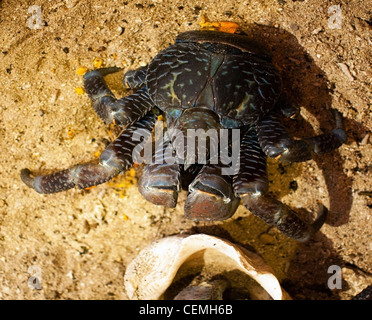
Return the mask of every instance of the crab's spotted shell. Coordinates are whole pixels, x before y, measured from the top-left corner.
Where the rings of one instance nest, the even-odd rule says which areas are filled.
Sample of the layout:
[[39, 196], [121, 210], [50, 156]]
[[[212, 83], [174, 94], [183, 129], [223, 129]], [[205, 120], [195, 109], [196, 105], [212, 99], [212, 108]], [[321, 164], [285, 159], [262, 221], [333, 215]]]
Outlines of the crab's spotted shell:
[[169, 47], [157, 55], [149, 65], [147, 79], [149, 95], [156, 105], [165, 112], [173, 115], [177, 118], [185, 109], [197, 107], [212, 110], [220, 116], [221, 122], [226, 123], [229, 118], [235, 127], [244, 124], [252, 125], [272, 108], [280, 93], [281, 85], [280, 77], [274, 67], [251, 48], [251, 43], [246, 41], [246, 37], [219, 32], [208, 31], [187, 32], [180, 35], [176, 44]]

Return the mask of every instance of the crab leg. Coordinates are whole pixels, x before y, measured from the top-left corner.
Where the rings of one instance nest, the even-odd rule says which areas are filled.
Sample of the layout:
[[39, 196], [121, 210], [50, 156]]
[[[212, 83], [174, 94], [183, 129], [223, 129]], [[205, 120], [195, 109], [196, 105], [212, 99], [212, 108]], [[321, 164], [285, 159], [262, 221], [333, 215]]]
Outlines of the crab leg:
[[333, 110], [334, 115], [336, 122], [336, 128], [329, 132], [316, 136], [299, 140], [294, 140], [290, 138], [280, 121], [280, 117], [279, 114], [274, 112], [267, 115], [257, 124], [256, 128], [259, 142], [263, 150], [268, 157], [277, 158], [282, 161], [295, 162], [300, 162], [310, 160], [313, 153], [318, 154], [322, 154], [330, 152], [339, 147], [345, 142], [347, 138], [343, 126], [341, 114], [337, 111]]
[[145, 66], [134, 70], [130, 70], [126, 72], [123, 78], [123, 83], [125, 87], [132, 89], [138, 89], [143, 86], [144, 86], [146, 80], [147, 72], [147, 66]]
[[322, 206], [319, 209], [318, 216], [313, 224], [309, 224], [301, 220], [293, 210], [281, 202], [271, 197], [267, 194], [268, 188], [268, 182], [266, 170], [266, 157], [259, 145], [255, 132], [249, 131], [243, 138], [241, 143], [240, 166], [240, 172], [233, 177], [233, 187], [236, 196], [240, 197], [245, 207], [255, 215], [264, 220], [267, 224], [275, 226], [279, 230], [286, 235], [294, 239], [301, 241], [306, 241], [316, 232], [322, 227], [327, 215], [327, 209]]
[[[136, 92], [126, 97], [117, 100], [114, 95], [108, 87], [103, 77], [108, 74], [116, 72], [120, 70], [120, 68], [112, 67], [110, 68], [104, 68], [91, 71], [84, 75], [84, 84], [85, 90], [93, 103], [93, 107], [99, 116], [107, 123], [115, 123], [124, 126], [131, 124], [140, 119], [154, 106], [150, 99], [146, 87], [143, 87]], [[134, 86], [134, 79], [130, 84]]]
[[162, 205], [173, 209], [177, 205], [178, 194], [181, 189], [181, 182], [180, 165], [171, 160], [169, 154], [167, 154], [166, 149], [170, 146], [170, 142], [168, 143], [163, 143], [163, 147], [156, 152], [154, 156], [153, 163], [146, 165], [138, 182], [138, 189], [145, 199], [157, 205]]
[[284, 97], [281, 97], [276, 103], [276, 107], [280, 110], [281, 114], [287, 118], [295, 119], [297, 115], [299, 112], [299, 107], [292, 102], [288, 99]]
[[135, 148], [138, 143], [132, 139], [134, 131], [139, 132], [145, 138], [143, 142], [149, 138], [156, 119], [155, 115], [150, 111], [143, 119], [126, 128], [118, 138], [109, 145], [100, 155], [99, 163], [90, 163], [77, 165], [65, 170], [46, 175], [37, 176], [33, 178], [30, 176], [31, 172], [27, 169], [21, 170], [21, 179], [25, 184], [40, 193], [54, 193], [67, 190], [77, 186], [82, 189], [100, 184], [110, 180], [121, 172], [125, 171], [132, 166]]

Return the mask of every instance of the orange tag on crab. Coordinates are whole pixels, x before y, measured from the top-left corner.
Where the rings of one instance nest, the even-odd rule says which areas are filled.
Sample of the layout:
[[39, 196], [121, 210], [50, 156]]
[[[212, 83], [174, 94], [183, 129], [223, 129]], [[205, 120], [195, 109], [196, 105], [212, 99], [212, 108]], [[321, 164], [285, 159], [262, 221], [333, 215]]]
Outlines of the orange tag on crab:
[[207, 20], [206, 16], [202, 16], [201, 18], [200, 25], [200, 29], [203, 30], [209, 30], [225, 32], [235, 34], [240, 27], [237, 23], [228, 21], [215, 22], [211, 22]]

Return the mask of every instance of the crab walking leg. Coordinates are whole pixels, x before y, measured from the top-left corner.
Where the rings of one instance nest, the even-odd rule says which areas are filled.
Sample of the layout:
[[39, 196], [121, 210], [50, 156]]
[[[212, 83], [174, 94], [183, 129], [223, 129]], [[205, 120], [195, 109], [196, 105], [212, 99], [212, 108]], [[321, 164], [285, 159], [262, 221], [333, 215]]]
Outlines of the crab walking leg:
[[32, 173], [27, 169], [21, 170], [21, 179], [25, 184], [40, 193], [54, 193], [64, 191], [72, 188], [76, 186], [81, 189], [100, 184], [110, 180], [117, 175], [131, 167], [133, 163], [133, 159], [136, 155], [132, 153], [139, 142], [131, 140], [135, 131], [144, 137], [143, 144], [151, 135], [151, 131], [155, 123], [156, 117], [151, 111], [144, 118], [125, 129], [119, 137], [109, 145], [100, 155], [99, 163], [95, 163], [79, 164], [68, 169], [47, 175], [37, 176], [33, 178], [29, 175]]
[[171, 160], [171, 156], [167, 151], [171, 145], [170, 143], [163, 143], [163, 145], [155, 154], [152, 164], [146, 165], [138, 182], [139, 191], [145, 199], [157, 205], [162, 205], [173, 209], [176, 206], [178, 198], [178, 194], [181, 189], [181, 182], [180, 165], [176, 163], [174, 157]]
[[85, 90], [93, 103], [93, 107], [99, 116], [107, 123], [114, 123], [124, 126], [131, 124], [140, 119], [154, 106], [148, 94], [146, 86], [136, 92], [126, 97], [117, 100], [114, 95], [108, 87], [103, 77], [108, 74], [116, 72], [121, 69], [114, 67], [110, 68], [106, 68], [94, 70], [89, 72], [84, 75], [84, 84]]
[[319, 209], [318, 216], [313, 224], [309, 224], [301, 220], [293, 210], [281, 202], [271, 197], [267, 194], [268, 188], [268, 182], [266, 170], [266, 158], [260, 147], [255, 132], [249, 132], [243, 137], [241, 145], [240, 172], [233, 177], [233, 186], [236, 196], [240, 197], [245, 207], [251, 212], [262, 219], [268, 224], [274, 226], [284, 234], [294, 239], [301, 241], [307, 241], [315, 232], [319, 230], [325, 221], [327, 214], [327, 209], [322, 206]]
[[189, 186], [189, 194], [185, 203], [184, 214], [186, 218], [199, 221], [212, 220], [218, 221], [230, 218], [235, 212], [241, 200], [233, 194], [231, 175], [222, 175], [220, 165], [205, 164], [191, 184]]
[[138, 89], [145, 85], [146, 80], [147, 72], [148, 65], [144, 66], [134, 70], [130, 70], [126, 72], [123, 78], [123, 83], [125, 87], [132, 89]]
[[268, 190], [268, 180], [266, 168], [266, 157], [259, 145], [257, 141], [257, 136], [253, 129], [242, 134], [240, 149], [240, 163], [239, 172], [233, 176], [233, 186], [235, 194], [265, 194]]
[[281, 97], [276, 103], [276, 108], [278, 108], [279, 109], [281, 114], [287, 118], [295, 119], [300, 110], [298, 106], [297, 106], [286, 98], [285, 97]]
[[333, 110], [334, 115], [336, 122], [336, 128], [329, 132], [316, 136], [299, 140], [294, 140], [290, 138], [280, 121], [280, 117], [279, 114], [274, 112], [267, 115], [257, 124], [256, 128], [258, 136], [258, 140], [263, 150], [268, 157], [277, 158], [281, 161], [294, 162], [300, 162], [310, 160], [314, 154], [322, 154], [330, 152], [342, 145], [347, 139], [343, 126], [341, 114], [337, 111]]

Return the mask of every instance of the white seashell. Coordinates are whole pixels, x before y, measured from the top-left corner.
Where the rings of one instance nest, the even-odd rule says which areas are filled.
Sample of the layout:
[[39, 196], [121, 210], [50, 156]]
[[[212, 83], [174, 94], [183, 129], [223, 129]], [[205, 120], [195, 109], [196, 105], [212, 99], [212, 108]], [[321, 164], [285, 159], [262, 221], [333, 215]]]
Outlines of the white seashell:
[[177, 294], [174, 298], [174, 300], [223, 300], [223, 294], [225, 290], [229, 287], [229, 282], [224, 279], [218, 279], [220, 280], [215, 280], [207, 282], [203, 282], [198, 285], [190, 286], [187, 287]]
[[[268, 299], [281, 300], [290, 299], [289, 295], [282, 289], [272, 270], [260, 256], [242, 247], [224, 239], [204, 234], [195, 234], [193, 235], [179, 235], [167, 237], [154, 242], [141, 251], [137, 257], [128, 265], [124, 278], [125, 288], [130, 300], [155, 300], [162, 299], [167, 290], [173, 282], [197, 267], [199, 271], [204, 268], [208, 270], [208, 275], [222, 274], [226, 275], [238, 272], [243, 275], [248, 275], [247, 279], [256, 285], [247, 284], [253, 299]], [[187, 294], [193, 291], [189, 287], [178, 297], [191, 297]], [[197, 289], [208, 289], [208, 284], [202, 283]], [[239, 276], [237, 283], [241, 283], [244, 277]], [[213, 281], [221, 287], [221, 281]], [[227, 286], [223, 284], [223, 290]]]

